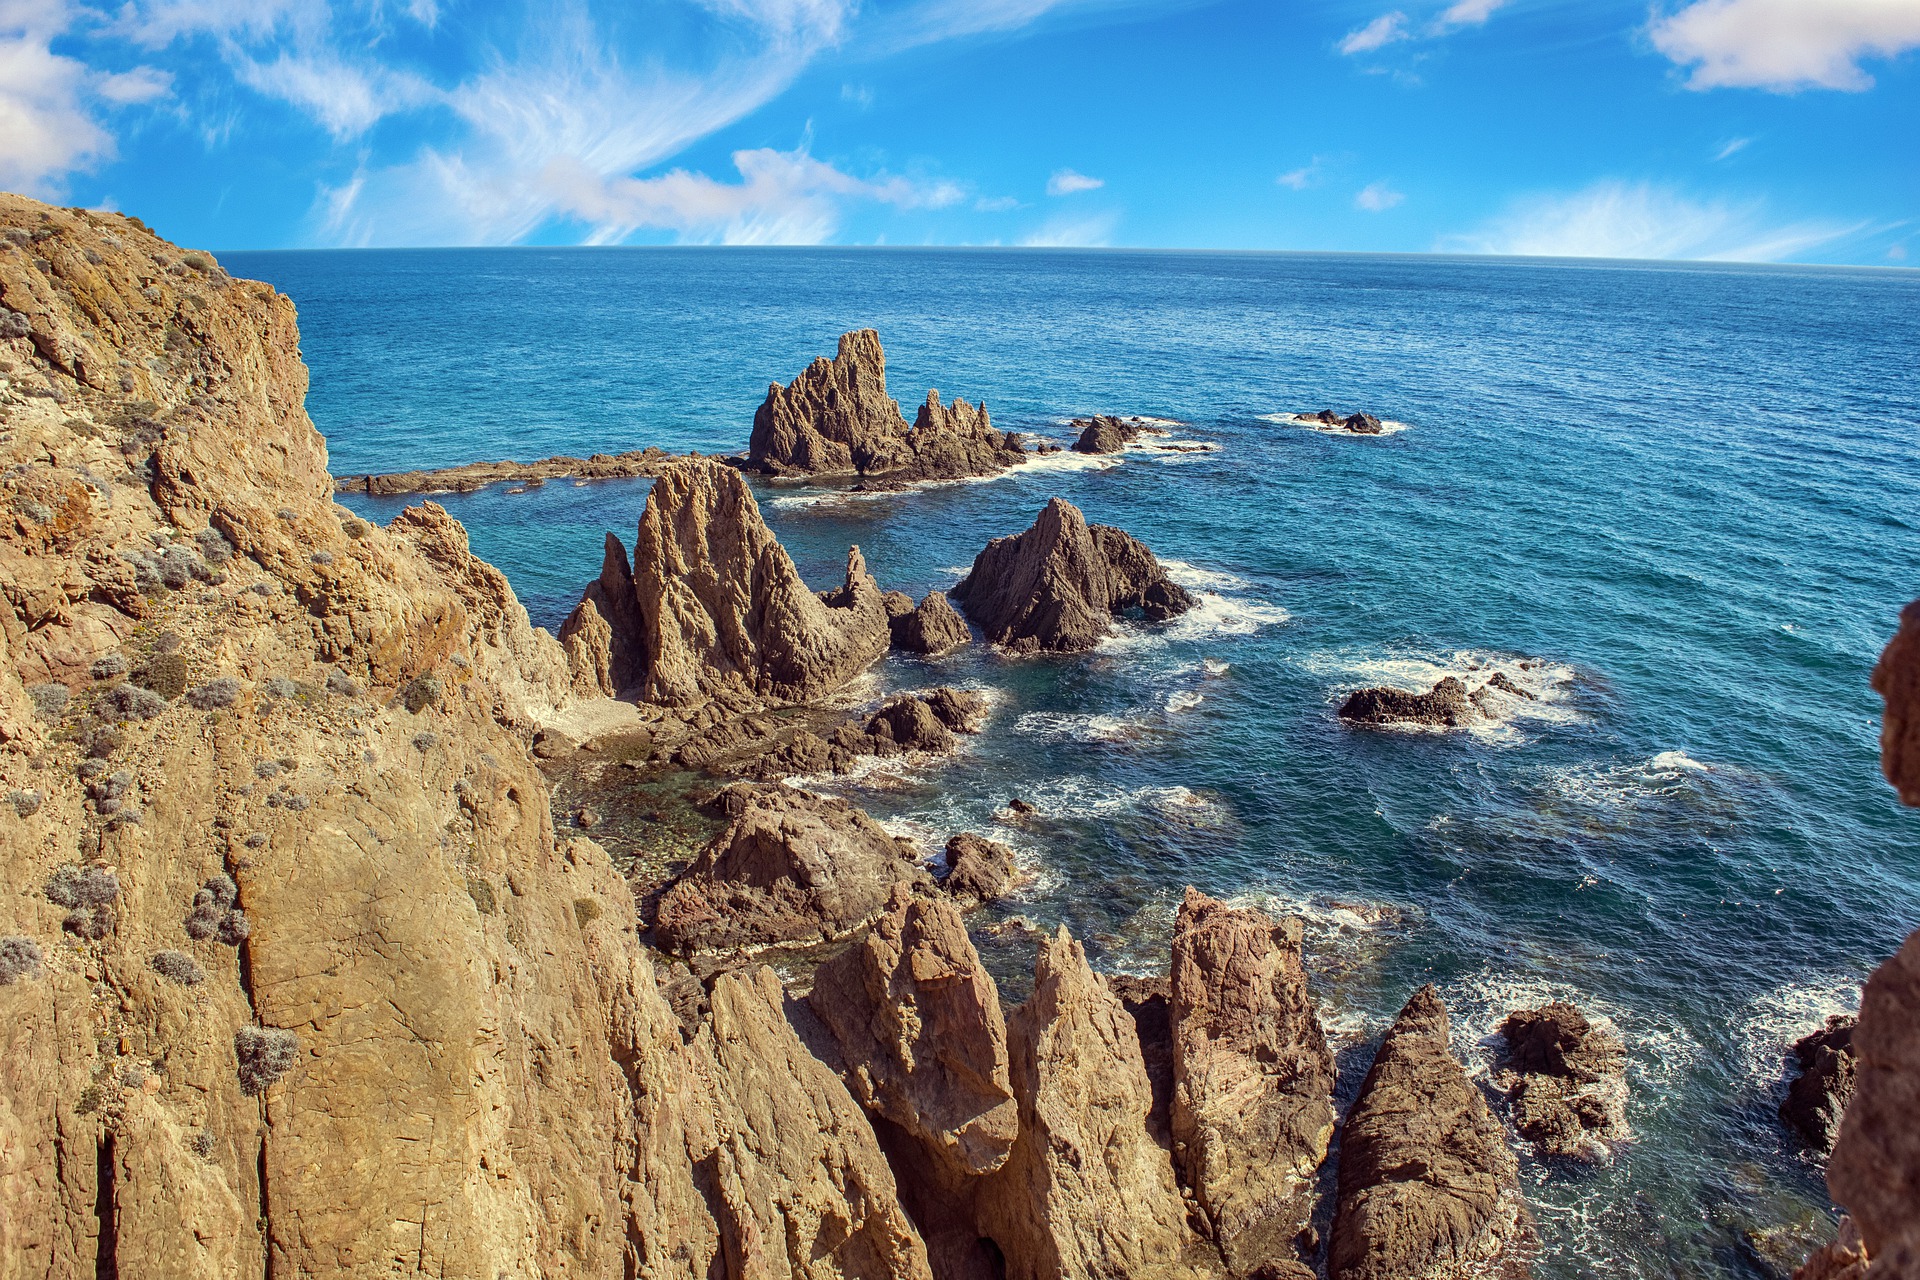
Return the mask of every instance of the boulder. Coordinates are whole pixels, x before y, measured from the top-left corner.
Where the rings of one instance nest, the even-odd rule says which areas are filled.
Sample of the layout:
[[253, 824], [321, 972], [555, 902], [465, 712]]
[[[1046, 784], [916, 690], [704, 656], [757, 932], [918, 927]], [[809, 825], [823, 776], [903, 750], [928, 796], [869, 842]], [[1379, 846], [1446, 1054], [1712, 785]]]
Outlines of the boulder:
[[864, 925], [883, 909], [896, 885], [928, 885], [929, 878], [906, 843], [897, 841], [863, 811], [838, 798], [820, 796], [784, 786], [739, 784], [726, 788], [719, 801], [730, 822], [661, 894], [654, 929], [662, 949], [682, 953], [782, 944], [807, 944], [841, 937]]
[[1611, 1157], [1607, 1143], [1628, 1137], [1625, 1109], [1627, 1094], [1625, 1045], [1610, 1027], [1593, 1023], [1574, 1006], [1559, 1001], [1508, 1015], [1500, 1029], [1505, 1048], [1494, 1079], [1509, 1095], [1514, 1125], [1541, 1156], [1603, 1162]]
[[940, 686], [921, 696], [941, 723], [956, 732], [971, 734], [980, 732], [992, 704], [986, 694], [977, 690]]
[[604, 693], [631, 692], [643, 701], [682, 707], [696, 706], [717, 697], [748, 697], [775, 703], [813, 700], [844, 685], [885, 653], [891, 639], [885, 603], [856, 546], [850, 550], [844, 585], [816, 595], [805, 586], [787, 553], [767, 527], [745, 482], [735, 470], [712, 460], [696, 459], [665, 466], [652, 488], [641, 520], [630, 575], [617, 541], [610, 536], [602, 571], [562, 630], [577, 679], [591, 672]]
[[1341, 420], [1340, 424], [1348, 433], [1375, 435], [1383, 433], [1383, 425], [1379, 419], [1370, 413], [1356, 412]]
[[1800, 1070], [1779, 1110], [1782, 1120], [1799, 1133], [1811, 1147], [1824, 1154], [1830, 1152], [1856, 1085], [1857, 1061], [1852, 1042], [1856, 1024], [1855, 1016], [1835, 1015], [1827, 1019], [1825, 1026], [1796, 1041], [1792, 1050]]
[[951, 1175], [972, 1176], [989, 1173], [1003, 1166], [1017, 1133], [1018, 1112], [1010, 1086], [1006, 1030], [996, 985], [983, 966], [957, 910], [947, 902], [914, 898], [906, 886], [897, 886], [883, 913], [862, 940], [842, 951], [817, 970], [808, 1003], [837, 1042], [849, 1088], [864, 1106], [898, 1126]]
[[1137, 422], [1130, 422], [1109, 416], [1096, 416], [1090, 419], [1076, 419], [1070, 424], [1080, 432], [1071, 448], [1077, 452], [1100, 455], [1117, 453], [1140, 436], [1142, 429]]
[[1516, 1162], [1500, 1126], [1451, 1050], [1448, 1012], [1431, 985], [1415, 993], [1386, 1036], [1350, 1110], [1341, 1135], [1337, 1206], [1328, 1260], [1329, 1280], [1449, 1280], [1470, 1275], [1523, 1276], [1527, 1270], [1520, 1255], [1532, 1239], [1531, 1220], [1519, 1196]]
[[898, 650], [928, 656], [939, 656], [971, 642], [971, 633], [963, 619], [950, 603], [945, 593], [934, 591], [903, 613], [890, 616], [892, 647]]
[[1019, 875], [1014, 853], [1004, 845], [971, 833], [959, 833], [950, 838], [945, 848], [948, 870], [940, 886], [964, 911], [1005, 897], [1018, 881]]
[[1189, 1277], [1218, 1272], [1196, 1264], [1204, 1256], [1189, 1225], [1168, 1154], [1146, 1131], [1152, 1095], [1132, 1017], [1088, 965], [1082, 948], [1063, 927], [1040, 947], [1032, 996], [1009, 1018], [1010, 1077], [1019, 1106], [1019, 1132], [1005, 1166], [978, 1188], [977, 1211], [980, 1228], [1001, 1250], [1008, 1280], [1060, 1280], [1064, 1278]]
[[906, 751], [922, 751], [943, 754], [953, 750], [955, 743], [953, 733], [935, 712], [929, 703], [917, 697], [908, 696], [894, 699], [886, 703], [867, 723], [864, 733], [874, 742], [867, 754], [891, 755]]
[[1189, 887], [1175, 920], [1171, 975], [1171, 1017], [1174, 1081], [1170, 1122], [1178, 1165], [1211, 1225], [1231, 1275], [1309, 1274], [1296, 1243], [1312, 1215], [1317, 1174], [1333, 1133], [1335, 1066], [1301, 967], [1301, 922], [1290, 918], [1278, 923], [1256, 911], [1229, 907]]
[[911, 429], [887, 392], [884, 354], [876, 331], [865, 329], [843, 334], [834, 360], [818, 358], [786, 387], [773, 384], [754, 419], [747, 464], [770, 475], [874, 475], [898, 481], [955, 478], [992, 473], [1025, 459], [1019, 437], [993, 429], [984, 404], [976, 408], [959, 399], [947, 405], [931, 390]]
[[1017, 653], [1082, 651], [1093, 648], [1108, 633], [1113, 618], [1135, 609], [1148, 621], [1165, 621], [1193, 607], [1193, 597], [1167, 577], [1149, 549], [1116, 527], [1089, 525], [1077, 507], [1054, 497], [1027, 532], [991, 541], [975, 559], [971, 571], [951, 592], [991, 641]]
[[1393, 688], [1375, 687], [1357, 690], [1344, 701], [1338, 712], [1340, 718], [1353, 723], [1380, 726], [1401, 724], [1452, 728], [1468, 726], [1480, 722], [1484, 715], [1468, 697], [1465, 684], [1457, 677], [1449, 676], [1440, 680], [1426, 693], [1416, 694]]

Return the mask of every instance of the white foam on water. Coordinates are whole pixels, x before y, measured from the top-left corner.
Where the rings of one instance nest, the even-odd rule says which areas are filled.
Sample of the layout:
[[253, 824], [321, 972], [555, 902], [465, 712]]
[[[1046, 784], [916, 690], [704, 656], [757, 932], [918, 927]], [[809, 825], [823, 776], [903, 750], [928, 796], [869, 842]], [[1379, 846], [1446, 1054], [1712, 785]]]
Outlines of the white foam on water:
[[1166, 711], [1171, 715], [1193, 709], [1204, 701], [1204, 695], [1195, 691], [1183, 690], [1168, 695], [1165, 705]]
[[[1458, 678], [1473, 694], [1485, 689], [1490, 706], [1480, 708], [1490, 718], [1462, 729], [1412, 724], [1368, 726], [1397, 732], [1441, 734], [1466, 731], [1481, 739], [1510, 745], [1527, 741], [1518, 726], [1578, 722], [1584, 716], [1569, 702], [1579, 683], [1577, 671], [1568, 664], [1501, 651], [1464, 649], [1447, 652], [1409, 652], [1382, 654], [1377, 652], [1325, 651], [1294, 659], [1299, 668], [1333, 682], [1328, 701], [1336, 704], [1361, 687], [1386, 687], [1424, 694], [1443, 678]], [[1497, 671], [1532, 698], [1514, 696], [1487, 685]]]
[[1786, 1082], [1792, 1043], [1823, 1027], [1828, 1016], [1858, 1013], [1862, 980], [1844, 975], [1830, 975], [1805, 982], [1786, 985], [1753, 999], [1736, 1022], [1736, 1048], [1747, 1086], [1759, 1093], [1770, 1093]]
[[1545, 770], [1546, 788], [1564, 799], [1600, 808], [1616, 808], [1678, 795], [1694, 794], [1711, 776], [1727, 772], [1724, 768], [1699, 762], [1680, 751], [1664, 751], [1644, 761], [1608, 764], [1593, 762]]
[[1162, 558], [1158, 562], [1169, 578], [1179, 585], [1191, 591], [1211, 590], [1218, 591], [1247, 590], [1252, 586], [1247, 580], [1225, 571], [1204, 568], [1181, 560]]
[[1039, 712], [1029, 712], [1020, 716], [1013, 726], [1015, 732], [1049, 741], [1072, 741], [1092, 743], [1116, 743], [1138, 740], [1149, 731], [1147, 718], [1138, 714], [1110, 714]]
[[1264, 627], [1281, 625], [1291, 620], [1292, 615], [1284, 608], [1259, 601], [1223, 595], [1213, 591], [1204, 591], [1196, 594], [1194, 607], [1170, 622], [1157, 624], [1121, 624], [1096, 647], [1105, 652], [1121, 652], [1159, 646], [1174, 641], [1195, 642], [1224, 637], [1251, 635]]
[[1409, 429], [1410, 424], [1390, 419], [1380, 419], [1382, 430], [1378, 433], [1364, 433], [1350, 431], [1341, 426], [1323, 423], [1306, 415], [1282, 412], [1257, 416], [1259, 420], [1281, 425], [1303, 427], [1323, 433], [1349, 438], [1370, 439], [1397, 434]]
[[1202, 659], [1201, 667], [1204, 675], [1211, 678], [1225, 675], [1231, 668], [1231, 664], [1225, 660], [1210, 658]]
[[1070, 775], [1037, 781], [1026, 789], [1026, 797], [1036, 808], [1035, 819], [1102, 819], [1126, 812], [1149, 813], [1193, 825], [1216, 826], [1224, 824], [1230, 816], [1220, 800], [1182, 785], [1142, 787], [1130, 790], [1088, 775]]

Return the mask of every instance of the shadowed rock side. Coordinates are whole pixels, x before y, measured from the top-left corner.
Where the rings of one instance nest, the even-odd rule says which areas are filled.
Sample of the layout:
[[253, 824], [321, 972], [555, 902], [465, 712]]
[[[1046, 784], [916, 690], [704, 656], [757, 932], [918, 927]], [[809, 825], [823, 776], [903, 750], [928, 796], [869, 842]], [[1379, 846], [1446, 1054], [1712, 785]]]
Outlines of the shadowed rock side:
[[970, 572], [949, 594], [962, 602], [968, 616], [981, 625], [989, 640], [1017, 653], [1087, 651], [1108, 634], [1113, 618], [1135, 609], [1148, 621], [1165, 621], [1190, 609], [1193, 597], [1167, 577], [1148, 548], [1116, 527], [1088, 525], [1078, 507], [1054, 497], [1026, 532], [993, 540], [977, 557]]
[[889, 616], [893, 648], [898, 650], [928, 656], [939, 656], [970, 643], [972, 638], [966, 623], [950, 603], [945, 593], [935, 591], [929, 593], [916, 605], [902, 592], [886, 592], [886, 606]]
[[1126, 420], [1110, 416], [1098, 415], [1090, 419], [1072, 421], [1071, 426], [1080, 429], [1072, 448], [1076, 452], [1101, 455], [1119, 452], [1141, 435], [1145, 427], [1136, 420]]
[[877, 333], [867, 328], [842, 334], [834, 360], [817, 359], [785, 388], [773, 383], [755, 418], [749, 445], [749, 466], [772, 475], [857, 475], [902, 481], [958, 478], [995, 472], [1025, 459], [1019, 437], [992, 429], [985, 405], [974, 408], [961, 399], [944, 405], [937, 391], [930, 391], [910, 430], [886, 386], [885, 361]]
[[1005, 1166], [978, 1189], [979, 1227], [994, 1240], [1005, 1259], [1007, 1280], [1060, 1280], [1067, 1277], [1189, 1277], [1219, 1274], [1217, 1257], [1211, 1266], [1189, 1227], [1168, 1154], [1147, 1135], [1146, 1124], [1153, 1098], [1132, 1016], [1087, 965], [1083, 949], [1063, 928], [1040, 948], [1032, 996], [1010, 1018], [1008, 1037], [1013, 1089], [1019, 1103], [1020, 1131]]
[[1881, 736], [1883, 773], [1907, 806], [1920, 806], [1920, 601], [1914, 601], [1902, 611], [1899, 629], [1887, 646], [1872, 673], [1871, 686], [1885, 701]]
[[1818, 1153], [1830, 1152], [1856, 1085], [1857, 1061], [1852, 1042], [1857, 1018], [1847, 1015], [1833, 1015], [1822, 1028], [1800, 1039], [1792, 1047], [1799, 1071], [1780, 1107], [1780, 1116]]
[[1337, 1207], [1328, 1262], [1331, 1280], [1446, 1280], [1473, 1275], [1525, 1276], [1527, 1267], [1519, 1255], [1531, 1241], [1531, 1222], [1518, 1193], [1517, 1162], [1481, 1096], [1451, 1052], [1448, 1012], [1431, 985], [1416, 992], [1387, 1034], [1342, 1128]]
[[890, 638], [887, 610], [856, 546], [850, 551], [845, 585], [818, 595], [810, 591], [764, 521], [744, 480], [733, 469], [707, 459], [670, 466], [655, 482], [641, 518], [630, 575], [615, 544], [609, 544], [602, 572], [564, 627], [574, 684], [609, 696], [628, 691], [644, 701], [686, 708], [717, 698], [796, 702], [812, 700], [845, 684], [886, 652]]
[[1593, 1023], [1576, 1008], [1563, 1002], [1552, 1002], [1537, 1009], [1509, 1014], [1500, 1028], [1506, 1047], [1495, 1081], [1509, 1093], [1514, 1125], [1540, 1155], [1600, 1162], [1609, 1158], [1608, 1143], [1628, 1136], [1625, 1109], [1627, 1094], [1625, 1045], [1611, 1028]]
[[964, 910], [998, 900], [1012, 891], [1019, 879], [1019, 872], [1013, 851], [1003, 844], [971, 833], [959, 833], [950, 838], [944, 849], [948, 868], [940, 887]]
[[1870, 1261], [1869, 1276], [1920, 1277], [1920, 1128], [1913, 1119], [1920, 1114], [1920, 931], [1915, 931], [1896, 954], [1878, 968], [1863, 988], [1861, 1012], [1851, 1040], [1858, 1062], [1854, 1094], [1845, 1111], [1827, 1171], [1828, 1186], [1836, 1202], [1849, 1210]]
[[1231, 908], [1189, 887], [1176, 917], [1172, 947], [1171, 1010], [1173, 1049], [1172, 1137], [1185, 1184], [1193, 1189], [1232, 1275], [1311, 1277], [1295, 1242], [1312, 1215], [1316, 1175], [1333, 1133], [1334, 1063], [1305, 984], [1297, 919], [1276, 923], [1258, 912]]
[[990, 1174], [1003, 1165], [1017, 1133], [1018, 1113], [1009, 1082], [1006, 1031], [996, 986], [983, 967], [956, 908], [938, 900], [915, 900], [904, 886], [896, 887], [885, 912], [861, 940], [818, 969], [808, 1003], [837, 1041], [850, 1088], [862, 1103], [897, 1126], [921, 1146], [924, 1158], [942, 1164], [944, 1177]]
[[846, 935], [881, 912], [897, 885], [929, 885], [930, 879], [905, 842], [897, 841], [864, 812], [842, 800], [779, 786], [740, 783], [726, 788], [719, 801], [731, 821], [660, 896], [654, 934], [663, 948], [681, 953], [828, 940]]

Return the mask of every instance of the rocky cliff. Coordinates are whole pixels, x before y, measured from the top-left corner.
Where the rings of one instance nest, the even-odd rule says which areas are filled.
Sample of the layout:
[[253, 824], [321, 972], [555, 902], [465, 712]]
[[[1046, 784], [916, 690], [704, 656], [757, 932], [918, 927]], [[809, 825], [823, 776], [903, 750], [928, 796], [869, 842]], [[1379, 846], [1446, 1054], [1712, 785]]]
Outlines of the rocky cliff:
[[1025, 460], [1025, 450], [1017, 436], [993, 429], [985, 405], [973, 406], [961, 399], [945, 404], [937, 391], [929, 391], [910, 428], [887, 390], [884, 354], [877, 333], [869, 329], [842, 334], [834, 359], [818, 358], [786, 387], [773, 383], [755, 418], [749, 444], [748, 463], [757, 470], [773, 475], [864, 476], [899, 481], [947, 479], [989, 474]]

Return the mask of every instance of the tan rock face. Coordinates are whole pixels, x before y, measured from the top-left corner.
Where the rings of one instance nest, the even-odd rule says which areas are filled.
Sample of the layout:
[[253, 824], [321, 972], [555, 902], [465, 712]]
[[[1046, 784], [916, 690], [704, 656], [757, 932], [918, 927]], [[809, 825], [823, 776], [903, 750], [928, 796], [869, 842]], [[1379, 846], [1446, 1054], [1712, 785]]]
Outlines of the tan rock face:
[[982, 964], [956, 908], [942, 901], [918, 899], [897, 887], [887, 909], [861, 941], [841, 952], [818, 970], [808, 1003], [836, 1038], [853, 1094], [922, 1144], [928, 1158], [944, 1163], [952, 1175], [989, 1174], [1004, 1163], [1017, 1131], [1018, 1114], [1009, 1083], [1006, 1033], [997, 988]]
[[1063, 928], [1040, 949], [1033, 994], [1009, 1019], [1011, 1081], [1019, 1104], [1020, 1132], [1005, 1166], [979, 1187], [978, 1222], [1003, 1253], [1011, 1280], [1045, 1277], [1187, 1277], [1218, 1272], [1196, 1264], [1200, 1252], [1175, 1185], [1170, 1156], [1146, 1134], [1152, 1095], [1132, 1017], [1087, 964], [1083, 949]]
[[1416, 992], [1387, 1034], [1342, 1128], [1337, 1211], [1327, 1267], [1334, 1280], [1437, 1280], [1474, 1275], [1526, 1275], [1523, 1254], [1531, 1239], [1530, 1219], [1519, 1197], [1516, 1159], [1506, 1145], [1503, 1130], [1451, 1051], [1448, 1012], [1430, 985]]
[[572, 680], [603, 693], [631, 692], [644, 701], [689, 708], [717, 698], [796, 702], [813, 700], [843, 685], [884, 655], [891, 640], [886, 605], [856, 546], [849, 554], [846, 580], [840, 588], [817, 595], [809, 590], [762, 517], [740, 474], [717, 462], [695, 459], [667, 467], [655, 482], [640, 523], [631, 571], [611, 535], [602, 571], [564, 627]]
[[1873, 689], [1881, 694], [1885, 702], [1881, 736], [1883, 773], [1897, 790], [1904, 805], [1920, 806], [1920, 601], [1914, 601], [1903, 610], [1899, 630], [1889, 642], [1870, 678]]
[[1915, 931], [1896, 954], [1878, 968], [1863, 989], [1861, 1012], [1851, 1040], [1857, 1059], [1855, 1092], [1846, 1109], [1827, 1171], [1828, 1186], [1836, 1202], [1847, 1208], [1872, 1263], [1870, 1274], [1920, 1275], [1920, 1129], [1914, 1122], [1920, 1114], [1920, 931]]
[[858, 330], [841, 335], [834, 360], [817, 359], [787, 386], [771, 385], [766, 400], [756, 414], [748, 453], [753, 466], [773, 474], [886, 476], [895, 479], [939, 479], [991, 473], [1022, 460], [1025, 455], [1018, 438], [992, 428], [984, 405], [976, 408], [961, 401], [943, 405], [937, 391], [930, 391], [910, 431], [896, 402], [887, 395], [884, 355], [876, 331]]
[[1233, 1275], [1251, 1276], [1264, 1267], [1299, 1269], [1301, 1252], [1294, 1242], [1312, 1214], [1314, 1181], [1332, 1135], [1334, 1067], [1301, 966], [1299, 921], [1276, 922], [1253, 910], [1234, 909], [1189, 887], [1176, 918], [1172, 950], [1171, 999], [1174, 1081], [1170, 1124], [1186, 1184], [1195, 1191]]
[[970, 643], [972, 637], [967, 625], [942, 592], [927, 593], [917, 606], [909, 604], [905, 610], [895, 613], [890, 609], [890, 624], [893, 648], [928, 656], [942, 655]]
[[950, 593], [993, 642], [1016, 652], [1091, 650], [1109, 632], [1114, 616], [1137, 607], [1149, 621], [1163, 621], [1191, 608], [1191, 596], [1165, 576], [1149, 549], [1119, 529], [1089, 524], [1071, 503], [1054, 497], [1025, 533], [993, 540], [977, 557], [970, 572]]

